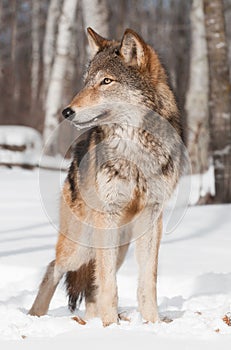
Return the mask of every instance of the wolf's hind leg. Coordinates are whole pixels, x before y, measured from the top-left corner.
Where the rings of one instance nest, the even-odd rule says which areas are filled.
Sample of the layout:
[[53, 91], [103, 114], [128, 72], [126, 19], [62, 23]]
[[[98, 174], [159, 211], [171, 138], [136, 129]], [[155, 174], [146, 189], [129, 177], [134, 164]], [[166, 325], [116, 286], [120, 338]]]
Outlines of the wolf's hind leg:
[[87, 320], [93, 318], [98, 317], [98, 313], [97, 296], [97, 290], [98, 288], [96, 284], [95, 277], [95, 261], [90, 275], [91, 278], [88, 281], [88, 285], [86, 289], [85, 296], [85, 307], [86, 305], [85, 317]]
[[48, 310], [51, 299], [61, 278], [62, 278], [63, 274], [56, 264], [55, 260], [48, 265], [47, 270], [40, 285], [38, 293], [36, 298], [29, 312], [30, 315], [37, 316], [41, 316], [46, 314]]

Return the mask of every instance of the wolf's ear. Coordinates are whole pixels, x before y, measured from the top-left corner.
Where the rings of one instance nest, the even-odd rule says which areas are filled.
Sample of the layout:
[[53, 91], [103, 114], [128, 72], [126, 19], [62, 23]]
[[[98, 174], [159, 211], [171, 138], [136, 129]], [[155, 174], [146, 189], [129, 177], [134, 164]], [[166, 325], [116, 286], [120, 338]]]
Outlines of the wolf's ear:
[[92, 28], [88, 27], [87, 29], [87, 33], [89, 45], [91, 58], [95, 56], [95, 55], [101, 48], [105, 47], [108, 42], [108, 40], [104, 38], [95, 32]]
[[143, 40], [136, 32], [131, 29], [126, 29], [121, 42], [120, 52], [126, 63], [133, 66], [137, 66], [141, 68], [143, 68], [146, 66], [148, 58], [148, 50], [147, 45]]

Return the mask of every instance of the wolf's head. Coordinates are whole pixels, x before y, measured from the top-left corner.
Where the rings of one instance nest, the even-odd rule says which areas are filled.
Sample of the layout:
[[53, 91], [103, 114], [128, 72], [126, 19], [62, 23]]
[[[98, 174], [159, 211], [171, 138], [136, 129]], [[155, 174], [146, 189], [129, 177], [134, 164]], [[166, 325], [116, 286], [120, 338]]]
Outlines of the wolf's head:
[[93, 126], [99, 124], [100, 121], [108, 118], [107, 105], [126, 103], [135, 106], [141, 106], [150, 108], [164, 117], [177, 112], [174, 96], [168, 86], [165, 72], [154, 50], [148, 45], [144, 41], [137, 33], [130, 29], [126, 29], [121, 42], [108, 40], [102, 37], [90, 28], [87, 29], [88, 37], [91, 54], [91, 60], [85, 78], [85, 83], [84, 87], [74, 98], [70, 104], [63, 112], [63, 116], [73, 121], [77, 126]]

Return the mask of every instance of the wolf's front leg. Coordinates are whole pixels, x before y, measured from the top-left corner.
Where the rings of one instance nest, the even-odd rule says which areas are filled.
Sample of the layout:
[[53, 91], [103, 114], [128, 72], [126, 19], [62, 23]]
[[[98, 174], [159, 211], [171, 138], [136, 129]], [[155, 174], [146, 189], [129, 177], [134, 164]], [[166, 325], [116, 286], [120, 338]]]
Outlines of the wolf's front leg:
[[41, 316], [46, 314], [48, 310], [51, 299], [61, 278], [62, 278], [63, 274], [56, 264], [55, 260], [48, 265], [47, 270], [41, 283], [39, 289], [39, 291], [35, 300], [29, 312], [30, 315], [35, 316]]
[[155, 323], [154, 322], [158, 321], [157, 292], [156, 294], [157, 271], [158, 261], [158, 253], [162, 230], [162, 216], [156, 222], [154, 227], [148, 229], [146, 233], [140, 238], [136, 242], [136, 252], [139, 269], [138, 296], [138, 300], [139, 310], [144, 320]]
[[[99, 315], [98, 316], [97, 297], [97, 289], [98, 289], [96, 285], [91, 283], [88, 287], [85, 292], [85, 305], [86, 309], [85, 314], [85, 319], [87, 320], [98, 317]], [[95, 277], [95, 267], [94, 269], [94, 279]], [[95, 280], [94, 281], [95, 283]]]
[[118, 315], [117, 306], [118, 302], [116, 277], [117, 261], [118, 248], [98, 248], [96, 252], [96, 273], [97, 295], [97, 306], [99, 315], [105, 327], [113, 323], [118, 323]]

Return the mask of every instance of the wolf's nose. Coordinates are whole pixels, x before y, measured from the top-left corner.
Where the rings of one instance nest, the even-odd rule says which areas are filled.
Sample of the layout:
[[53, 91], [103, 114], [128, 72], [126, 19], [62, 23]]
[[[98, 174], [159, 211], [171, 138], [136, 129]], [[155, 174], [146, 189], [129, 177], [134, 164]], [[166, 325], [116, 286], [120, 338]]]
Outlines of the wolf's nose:
[[74, 117], [75, 113], [70, 107], [66, 107], [68, 108], [65, 108], [62, 112], [63, 117], [67, 119], [70, 119]]

